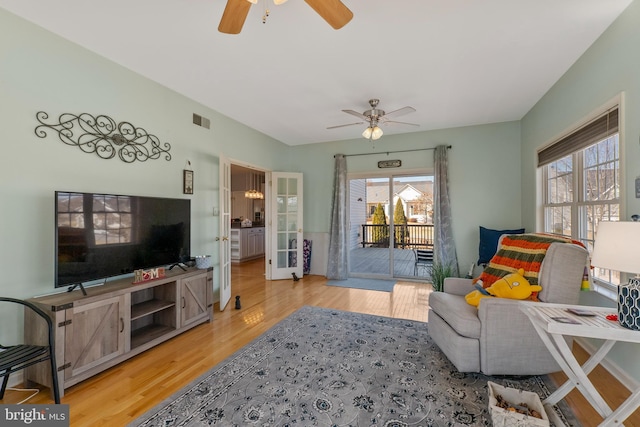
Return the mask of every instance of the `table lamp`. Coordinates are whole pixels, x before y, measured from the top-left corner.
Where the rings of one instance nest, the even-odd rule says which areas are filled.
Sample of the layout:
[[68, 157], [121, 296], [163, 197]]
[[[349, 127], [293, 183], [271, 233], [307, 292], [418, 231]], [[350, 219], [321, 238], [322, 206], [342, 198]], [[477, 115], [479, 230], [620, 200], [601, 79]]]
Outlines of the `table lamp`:
[[624, 222], [602, 222], [598, 225], [591, 262], [592, 266], [628, 273], [636, 274], [636, 277], [630, 278], [628, 284], [621, 284], [618, 288], [618, 318], [621, 325], [629, 329], [640, 330], [640, 222]]

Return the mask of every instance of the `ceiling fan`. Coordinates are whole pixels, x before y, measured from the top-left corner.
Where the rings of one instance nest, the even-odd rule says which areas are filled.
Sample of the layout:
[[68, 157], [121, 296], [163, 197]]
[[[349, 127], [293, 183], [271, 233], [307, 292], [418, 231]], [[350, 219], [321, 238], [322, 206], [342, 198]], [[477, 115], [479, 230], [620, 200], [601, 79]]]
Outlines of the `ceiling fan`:
[[359, 122], [340, 125], [327, 127], [327, 129], [332, 129], [356, 125], [367, 124], [368, 126], [362, 134], [364, 138], [376, 140], [382, 136], [383, 132], [379, 125], [396, 124], [415, 126], [419, 126], [418, 124], [389, 120], [389, 117], [396, 117], [416, 111], [413, 107], [407, 106], [387, 113], [383, 110], [377, 108], [380, 99], [370, 99], [369, 102], [371, 109], [367, 110], [362, 113], [359, 113], [353, 110], [341, 110], [344, 112], [364, 120]]
[[[240, 33], [252, 3], [257, 3], [257, 0], [227, 0], [226, 6], [221, 19], [218, 29], [221, 33], [236, 34]], [[339, 0], [305, 0], [317, 13], [335, 29], [340, 29], [352, 19], [353, 13]], [[282, 4], [288, 0], [274, 0], [275, 5]]]

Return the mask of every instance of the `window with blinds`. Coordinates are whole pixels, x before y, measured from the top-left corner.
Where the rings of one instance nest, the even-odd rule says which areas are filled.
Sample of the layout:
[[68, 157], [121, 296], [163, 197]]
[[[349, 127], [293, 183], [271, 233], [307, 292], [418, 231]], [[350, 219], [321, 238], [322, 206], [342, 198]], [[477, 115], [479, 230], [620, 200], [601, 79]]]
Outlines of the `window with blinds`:
[[610, 136], [618, 133], [618, 112], [618, 108], [616, 107], [587, 124], [543, 149], [538, 152], [538, 166], [543, 166], [586, 148], [608, 138]]
[[[620, 221], [620, 165], [619, 142], [619, 107], [614, 107], [583, 126], [556, 141], [538, 152], [538, 165], [543, 168], [544, 226], [545, 232], [560, 234], [582, 241], [591, 253], [597, 227], [600, 221]], [[612, 291], [620, 281], [620, 272], [601, 269], [594, 269], [593, 274], [595, 289], [608, 296], [616, 296]]]

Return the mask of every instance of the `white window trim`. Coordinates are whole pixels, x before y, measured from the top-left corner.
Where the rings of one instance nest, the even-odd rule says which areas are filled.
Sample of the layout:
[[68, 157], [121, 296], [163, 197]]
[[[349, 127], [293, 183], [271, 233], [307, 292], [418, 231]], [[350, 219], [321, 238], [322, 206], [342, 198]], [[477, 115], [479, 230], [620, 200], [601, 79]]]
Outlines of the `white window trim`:
[[[536, 159], [538, 153], [588, 123], [594, 120], [603, 114], [608, 110], [617, 106], [619, 110], [619, 119], [618, 124], [619, 128], [618, 135], [620, 185], [619, 206], [620, 218], [627, 218], [626, 202], [627, 188], [626, 169], [624, 159], [626, 159], [625, 128], [626, 130], [625, 117], [625, 93], [621, 92], [605, 103], [577, 121], [557, 135], [550, 139], [536, 150]], [[545, 209], [547, 197], [547, 165], [537, 168], [537, 175], [540, 188], [536, 190], [538, 207], [537, 211], [536, 224], [538, 230], [545, 230]], [[592, 277], [593, 291], [613, 300], [617, 300], [617, 286]], [[578, 224], [577, 212], [572, 212], [572, 223]], [[575, 172], [573, 176], [574, 181], [579, 178]], [[566, 203], [569, 205], [576, 203], [575, 199], [573, 203]], [[577, 185], [581, 186], [580, 181]]]

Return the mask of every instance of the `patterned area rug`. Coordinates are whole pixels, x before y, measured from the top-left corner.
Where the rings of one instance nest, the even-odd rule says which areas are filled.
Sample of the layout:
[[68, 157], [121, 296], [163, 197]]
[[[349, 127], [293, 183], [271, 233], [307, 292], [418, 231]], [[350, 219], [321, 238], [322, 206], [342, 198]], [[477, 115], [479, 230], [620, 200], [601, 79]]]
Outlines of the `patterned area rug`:
[[[487, 380], [511, 387], [532, 391], [545, 398], [551, 391], [542, 377], [508, 378], [458, 373], [430, 338], [426, 323], [311, 307], [303, 307], [188, 386], [134, 422], [131, 426], [390, 426], [490, 426]], [[567, 407], [556, 410], [566, 425], [578, 425]]]

